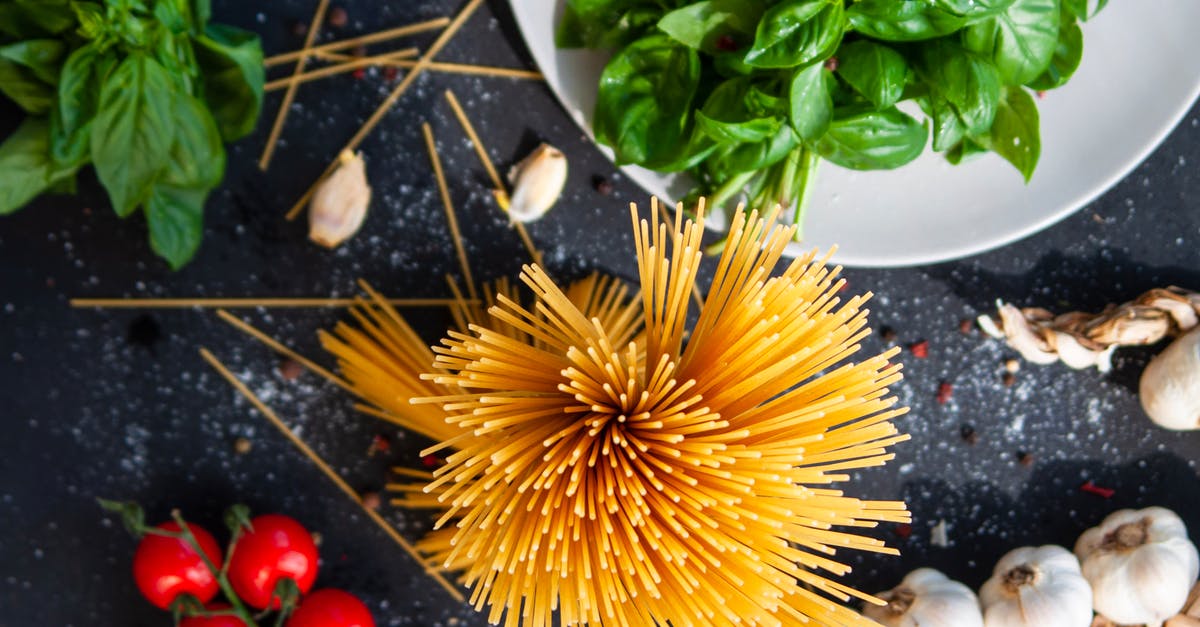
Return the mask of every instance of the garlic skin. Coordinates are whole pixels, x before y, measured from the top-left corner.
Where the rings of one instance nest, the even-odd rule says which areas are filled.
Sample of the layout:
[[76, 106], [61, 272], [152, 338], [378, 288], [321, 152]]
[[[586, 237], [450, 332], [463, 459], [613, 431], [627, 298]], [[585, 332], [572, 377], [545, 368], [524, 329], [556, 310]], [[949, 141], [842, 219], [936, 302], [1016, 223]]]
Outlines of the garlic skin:
[[344, 151], [339, 155], [339, 164], [336, 170], [318, 185], [309, 207], [310, 240], [327, 248], [334, 248], [355, 234], [363, 224], [371, 197], [371, 190], [367, 181], [363, 154]]
[[909, 573], [896, 588], [876, 595], [880, 599], [888, 602], [886, 606], [867, 605], [862, 613], [885, 627], [983, 627], [983, 621], [978, 599], [972, 590], [963, 584], [949, 579], [942, 572], [929, 568], [920, 568]]
[[538, 220], [556, 203], [567, 181], [568, 163], [565, 154], [551, 145], [543, 143], [529, 155], [513, 167], [508, 174], [509, 181], [513, 184], [513, 191], [505, 207], [511, 221], [524, 223]]
[[1073, 554], [1061, 546], [1048, 545], [1039, 547], [1022, 547], [1009, 552], [996, 565], [992, 576], [982, 587], [979, 594], [983, 609], [985, 627], [1089, 627], [1092, 622], [1092, 589], [1082, 574], [1079, 563]]
[[1173, 342], [1147, 365], [1141, 377], [1139, 387], [1139, 397], [1143, 408], [1152, 421], [1165, 428], [1175, 430], [1192, 430], [1200, 428], [1200, 325]]
[[1082, 572], [1094, 590], [1094, 610], [1121, 625], [1144, 624], [1154, 626], [1160, 625], [1182, 609], [1200, 572], [1200, 557], [1195, 546], [1188, 538], [1185, 524], [1173, 511], [1160, 507], [1152, 507], [1139, 510], [1126, 509], [1112, 513], [1098, 526], [1084, 532], [1076, 542], [1075, 553], [1082, 564]]

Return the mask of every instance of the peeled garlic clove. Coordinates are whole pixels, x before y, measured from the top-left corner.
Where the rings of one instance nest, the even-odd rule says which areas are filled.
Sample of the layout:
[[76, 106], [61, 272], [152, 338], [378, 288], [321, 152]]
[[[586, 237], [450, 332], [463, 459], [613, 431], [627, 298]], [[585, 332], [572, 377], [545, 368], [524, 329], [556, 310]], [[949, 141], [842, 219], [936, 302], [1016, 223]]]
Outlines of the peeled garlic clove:
[[565, 155], [553, 146], [543, 143], [529, 155], [510, 170], [508, 177], [513, 186], [513, 192], [508, 202], [506, 209], [511, 220], [518, 222], [529, 222], [539, 219], [553, 206], [561, 194], [567, 180], [568, 164]]
[[1153, 422], [1167, 429], [1180, 430], [1191, 430], [1200, 428], [1200, 327], [1196, 327], [1173, 342], [1147, 365], [1140, 379], [1139, 396], [1143, 408]]
[[1110, 515], [1098, 526], [1084, 532], [1076, 542], [1075, 553], [1082, 563], [1082, 572], [1094, 590], [1094, 610], [1117, 623], [1124, 625], [1142, 624], [1159, 625], [1182, 610], [1200, 570], [1200, 554], [1188, 538], [1185, 523], [1173, 512], [1160, 506], [1138, 510], [1120, 510]]
[[1092, 590], [1081, 572], [1079, 563], [1072, 553], [1059, 546], [1048, 545], [1040, 547], [1022, 547], [1009, 552], [997, 563], [992, 576], [982, 587], [979, 594], [983, 609], [985, 627], [1089, 627], [1092, 621]]
[[355, 154], [344, 150], [339, 157], [339, 164], [336, 170], [318, 185], [311, 202], [309, 212], [310, 240], [322, 246], [332, 249], [355, 234], [363, 223], [371, 197], [371, 189], [368, 184], [362, 152]]
[[875, 596], [888, 603], [884, 606], [868, 605], [863, 610], [864, 615], [886, 627], [982, 627], [983, 623], [978, 601], [971, 589], [961, 583], [951, 580], [939, 571], [929, 568], [920, 568], [907, 575], [896, 588]]

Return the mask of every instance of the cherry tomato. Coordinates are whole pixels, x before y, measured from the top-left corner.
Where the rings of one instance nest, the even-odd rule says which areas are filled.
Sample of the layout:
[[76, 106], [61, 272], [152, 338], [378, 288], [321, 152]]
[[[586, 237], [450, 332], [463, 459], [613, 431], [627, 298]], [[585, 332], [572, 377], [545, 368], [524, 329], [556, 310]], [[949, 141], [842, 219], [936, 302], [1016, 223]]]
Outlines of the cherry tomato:
[[[145, 598], [161, 609], [168, 609], [180, 594], [190, 594], [204, 604], [217, 594], [219, 587], [217, 579], [205, 564], [201, 557], [185, 539], [151, 534], [144, 535], [137, 548], [133, 560], [133, 574], [136, 584]], [[220, 547], [212, 535], [199, 526], [189, 523], [188, 526], [200, 547], [215, 567], [220, 568], [222, 560]], [[167, 522], [156, 527], [166, 531], [181, 532], [180, 526], [174, 522]]]
[[286, 623], [286, 627], [375, 627], [375, 623], [369, 610], [361, 601], [349, 593], [335, 589], [323, 589], [306, 596]]
[[[202, 616], [198, 616], [186, 618], [179, 624], [179, 627], [248, 627], [246, 623], [239, 617], [231, 615], [223, 615], [210, 617]], [[207, 610], [223, 610], [230, 609], [230, 606], [226, 604], [215, 604], [207, 606]]]
[[303, 595], [311, 589], [317, 575], [318, 563], [317, 549], [310, 533], [293, 518], [277, 514], [256, 516], [250, 521], [253, 531], [248, 530], [238, 541], [231, 557], [228, 572], [229, 581], [239, 598], [254, 608], [265, 609], [269, 602], [273, 610], [280, 607], [279, 598], [271, 600], [278, 581], [286, 577], [294, 580]]

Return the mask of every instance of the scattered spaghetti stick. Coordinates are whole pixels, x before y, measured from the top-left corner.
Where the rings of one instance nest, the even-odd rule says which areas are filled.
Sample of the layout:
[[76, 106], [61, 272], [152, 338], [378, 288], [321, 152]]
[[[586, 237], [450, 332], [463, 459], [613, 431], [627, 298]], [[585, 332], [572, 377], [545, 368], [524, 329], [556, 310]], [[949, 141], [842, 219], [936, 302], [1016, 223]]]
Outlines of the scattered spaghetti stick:
[[[509, 78], [536, 80], [544, 80], [544, 76], [540, 72], [524, 69], [468, 64], [440, 62], [430, 62], [427, 67], [428, 71]], [[410, 60], [390, 60], [379, 63], [383, 65], [404, 69], [413, 68], [418, 61]], [[332, 61], [348, 61], [355, 58], [351, 56], [339, 53], [319, 53], [313, 56]]]
[[380, 65], [385, 61], [414, 57], [419, 52], [415, 47], [368, 57], [357, 58], [353, 57], [345, 57], [351, 60], [331, 66], [308, 72], [289, 78], [281, 79], [269, 82], [264, 85], [264, 91], [273, 91], [284, 88], [294, 83], [300, 84], [311, 81], [348, 72], [373, 65]]
[[[358, 301], [352, 298], [74, 298], [69, 301], [69, 305], [74, 308], [149, 309], [197, 308], [201, 309], [218, 308], [238, 309], [251, 308], [339, 308], [355, 305]], [[388, 299], [389, 304], [398, 307], [431, 307], [454, 306], [460, 303], [458, 299], [429, 298], [425, 299]], [[477, 300], [468, 304], [478, 304]]]
[[272, 338], [268, 335], [224, 310], [218, 310], [217, 314], [221, 319], [243, 332], [249, 335], [280, 354], [301, 364], [306, 368], [330, 382], [352, 393], [355, 391], [344, 381], [331, 372]]
[[436, 144], [429, 123], [423, 123], [422, 128], [428, 152], [444, 207], [453, 241], [468, 290], [471, 299], [476, 300], [478, 296], [464, 247], [461, 234], [439, 156], [437, 152]]
[[[412, 69], [397, 86], [338, 154], [345, 151], [353, 152], [389, 111], [394, 104], [408, 89], [423, 72], [436, 55], [445, 47], [466, 21], [482, 4], [484, 0], [470, 0], [467, 4], [439, 36], [424, 55], [420, 57]], [[311, 198], [320, 182], [333, 171], [338, 163], [335, 159], [286, 214], [287, 220], [293, 220]]]
[[458, 602], [464, 602], [464, 598], [460, 591], [447, 580], [424, 559], [420, 555], [411, 543], [402, 536], [377, 512], [362, 505], [362, 497], [325, 461], [287, 426], [272, 409], [264, 403], [216, 357], [206, 348], [200, 348], [200, 355], [207, 362], [243, 396], [304, 455], [344, 493], [361, 506], [366, 515], [390, 536], [406, 553], [420, 564], [428, 575], [436, 581]]
[[319, 4], [310, 24], [301, 53], [294, 70], [289, 84], [271, 130], [259, 162], [260, 169], [265, 171], [269, 165], [286, 119], [287, 114], [291, 107], [299, 84], [295, 78], [302, 74], [309, 59], [309, 51], [324, 20], [325, 13], [329, 4], [329, 0], [319, 0]]
[[263, 64], [268, 68], [302, 58], [307, 55], [319, 56], [323, 53], [334, 52], [348, 49], [361, 45], [368, 45], [444, 27], [450, 22], [450, 18], [442, 17], [434, 19], [386, 30], [371, 34], [312, 47], [305, 50], [300, 50], [273, 56], [266, 59]]
[[[446, 90], [445, 96], [455, 115], [471, 142], [493, 184], [497, 194], [504, 194], [507, 198], [507, 190], [477, 133], [456, 97], [451, 90]], [[538, 251], [523, 223], [513, 221], [512, 224], [517, 231], [534, 262], [541, 266], [545, 265], [540, 251]]]

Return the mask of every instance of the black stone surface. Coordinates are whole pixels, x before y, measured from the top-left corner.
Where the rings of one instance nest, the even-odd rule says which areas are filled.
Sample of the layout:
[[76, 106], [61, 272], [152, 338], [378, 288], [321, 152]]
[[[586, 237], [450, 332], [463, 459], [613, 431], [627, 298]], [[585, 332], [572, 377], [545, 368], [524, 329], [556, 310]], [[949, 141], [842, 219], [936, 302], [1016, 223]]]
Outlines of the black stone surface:
[[[209, 204], [205, 243], [192, 264], [173, 274], [148, 249], [141, 220], [116, 220], [94, 180], [85, 180], [78, 198], [45, 198], [0, 222], [0, 626], [169, 625], [169, 618], [139, 598], [128, 572], [134, 542], [94, 504], [94, 497], [140, 500], [157, 521], [175, 507], [216, 532], [224, 506], [242, 501], [258, 512], [286, 512], [324, 535], [319, 586], [344, 587], [368, 601], [380, 625], [484, 624], [470, 608], [453, 603], [417, 566], [198, 358], [200, 345], [213, 349], [360, 490], [382, 489], [390, 464], [417, 465], [422, 442], [352, 410], [349, 397], [310, 375], [285, 382], [272, 354], [206, 312], [72, 309], [67, 299], [79, 296], [310, 296], [352, 294], [358, 276], [394, 296], [445, 296], [443, 275], [458, 268], [420, 135], [419, 122], [429, 120], [438, 138], [477, 278], [514, 275], [525, 258], [519, 241], [492, 209], [483, 173], [441, 96], [446, 88], [456, 91], [500, 165], [506, 167], [543, 139], [563, 148], [571, 158], [571, 180], [559, 207], [529, 229], [559, 276], [600, 268], [629, 278], [635, 270], [625, 204], [644, 194], [613, 170], [539, 83], [438, 74], [422, 77], [364, 145], [377, 198], [362, 234], [334, 253], [308, 244], [302, 222], [284, 222], [282, 214], [390, 89], [382, 73], [371, 69], [362, 80], [345, 77], [304, 85], [288, 121], [276, 161], [265, 175], [254, 166], [280, 96], [273, 96], [259, 132], [231, 148], [226, 182]], [[958, 327], [1000, 298], [1059, 310], [1100, 308], [1168, 283], [1200, 289], [1200, 114], [1197, 107], [1150, 158], [1102, 198], [1043, 233], [989, 253], [950, 263], [908, 269], [847, 271], [851, 292], [874, 291], [873, 326], [893, 328], [897, 345], [929, 340], [929, 358], [904, 357], [907, 378], [895, 391], [913, 409], [900, 425], [913, 436], [887, 467], [856, 473], [845, 489], [857, 496], [906, 499], [915, 516], [910, 535], [889, 525], [877, 532], [902, 550], [903, 557], [853, 556], [850, 583], [872, 591], [889, 587], [913, 566], [934, 565], [976, 586], [1003, 552], [1028, 543], [1072, 544], [1077, 534], [1116, 508], [1157, 504], [1173, 508], [1200, 531], [1200, 485], [1195, 466], [1200, 434], [1158, 430], [1141, 414], [1135, 392], [1138, 373], [1153, 351], [1121, 351], [1112, 374], [1025, 365], [1010, 388], [999, 382], [1008, 350]], [[491, 0], [439, 58], [516, 67], [530, 64], [504, 1]], [[217, 0], [217, 19], [260, 31], [271, 54], [300, 46], [291, 26], [310, 17], [314, 1], [235, 2]], [[458, 2], [340, 0], [351, 20], [332, 39], [452, 13]], [[325, 364], [314, 334], [345, 317], [338, 309], [243, 311], [241, 315]], [[431, 521], [385, 506], [384, 515], [414, 539]], [[431, 343], [447, 321], [440, 310], [411, 312]], [[951, 546], [932, 546], [929, 531], [944, 519]], [[393, 439], [390, 453], [366, 456], [377, 433]], [[1108, 500], [1078, 490], [1089, 479], [1116, 492]], [[942, 406], [933, 398], [941, 381], [953, 383], [953, 398]], [[0, 132], [16, 126], [18, 113], [0, 108]], [[231, 444], [240, 435], [253, 441], [251, 453], [237, 456]], [[612, 182], [610, 197], [596, 192], [595, 176]], [[864, 344], [867, 353], [886, 347], [877, 333]], [[961, 436], [966, 426], [979, 438], [972, 446]]]

